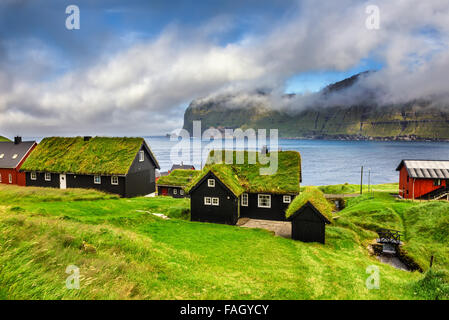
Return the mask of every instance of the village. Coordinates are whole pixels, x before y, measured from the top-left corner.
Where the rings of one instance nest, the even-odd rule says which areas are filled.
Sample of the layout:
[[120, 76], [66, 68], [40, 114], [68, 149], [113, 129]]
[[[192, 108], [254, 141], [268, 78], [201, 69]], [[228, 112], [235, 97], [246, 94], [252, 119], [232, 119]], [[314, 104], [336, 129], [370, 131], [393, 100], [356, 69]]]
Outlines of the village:
[[[55, 137], [44, 138], [38, 145], [35, 141], [22, 141], [22, 137], [15, 137], [13, 141], [0, 141], [0, 183], [25, 187], [76, 188], [94, 189], [128, 198], [140, 196], [156, 196], [190, 199], [190, 221], [265, 228], [282, 236], [305, 242], [325, 243], [326, 225], [331, 224], [343, 198], [336, 195], [326, 195], [317, 188], [307, 187], [301, 192], [300, 184], [302, 180], [301, 157], [297, 151], [276, 151], [280, 166], [274, 175], [261, 175], [259, 170], [262, 165], [258, 162], [250, 165], [248, 160], [252, 155], [271, 152], [265, 147], [260, 151], [232, 151], [233, 163], [214, 163], [214, 152], [222, 152], [220, 159], [224, 159], [224, 151], [212, 150], [204, 168], [196, 171], [194, 165], [174, 164], [168, 172], [159, 172], [160, 167], [150, 148], [143, 138], [97, 137], [86, 136], [69, 138]], [[397, 198], [415, 200], [449, 200], [449, 161], [415, 160], [402, 160], [396, 169], [399, 173], [399, 184]], [[383, 253], [396, 253], [401, 242], [399, 231], [380, 228], [378, 241], [383, 247]], [[238, 165], [239, 152], [245, 161]]]

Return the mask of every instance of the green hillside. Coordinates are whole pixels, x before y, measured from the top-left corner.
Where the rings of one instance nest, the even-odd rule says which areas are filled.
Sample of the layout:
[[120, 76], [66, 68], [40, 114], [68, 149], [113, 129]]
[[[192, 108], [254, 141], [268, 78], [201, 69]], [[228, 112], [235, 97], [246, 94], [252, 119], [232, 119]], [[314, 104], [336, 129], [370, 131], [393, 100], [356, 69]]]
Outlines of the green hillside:
[[281, 137], [329, 138], [350, 139], [401, 139], [406, 140], [421, 139], [442, 140], [449, 139], [449, 113], [436, 109], [427, 108], [423, 110], [418, 104], [405, 106], [393, 106], [377, 108], [369, 106], [335, 107], [323, 109], [312, 109], [293, 114], [269, 109], [266, 105], [244, 108], [230, 108], [224, 107], [220, 104], [209, 104], [203, 105], [191, 104], [184, 113], [184, 128], [192, 133], [192, 121], [201, 120], [203, 130], [210, 128], [253, 128], [278, 129]]
[[[192, 121], [201, 120], [202, 131], [212, 127], [222, 129], [228, 128], [278, 129], [281, 137], [308, 138], [352, 139], [425, 140], [449, 140], [449, 109], [441, 106], [434, 106], [428, 101], [415, 101], [398, 105], [387, 105], [379, 106], [369, 100], [373, 93], [366, 92], [365, 102], [354, 105], [345, 105], [333, 107], [324, 107], [320, 105], [298, 107], [296, 112], [294, 104], [289, 111], [273, 107], [270, 99], [266, 99], [267, 94], [254, 94], [252, 99], [244, 96], [239, 99], [239, 94], [223, 96], [214, 99], [194, 100], [185, 111], [184, 118], [184, 128], [192, 134]], [[325, 98], [335, 93], [349, 93], [361, 74], [352, 77], [328, 86], [320, 92], [321, 97]], [[284, 96], [285, 102], [295, 95]], [[237, 103], [233, 101], [244, 101]]]
[[0, 142], [5, 141], [9, 142], [10, 140], [8, 138], [1, 136], [0, 137]]
[[[396, 200], [387, 193], [378, 192], [374, 199], [365, 196], [348, 200], [348, 206], [327, 229], [326, 245], [305, 243], [273, 236], [269, 231], [188, 221], [189, 200], [165, 197], [122, 199], [92, 191], [27, 188], [0, 185], [0, 299], [426, 299], [447, 299], [449, 292], [445, 273], [447, 269], [447, 227], [449, 204], [444, 202], [422, 204]], [[423, 247], [430, 247], [435, 257], [434, 271], [425, 273], [401, 271], [379, 261], [369, 253], [367, 246], [376, 236], [372, 230], [375, 225], [395, 227], [406, 231], [406, 248], [426, 271], [427, 252], [423, 252]], [[65, 288], [66, 268], [71, 264], [80, 268], [80, 290], [69, 290]], [[372, 265], [379, 266], [381, 278], [380, 289], [368, 290], [365, 285], [367, 277], [366, 268]], [[164, 213], [170, 220], [161, 219], [151, 213]], [[432, 209], [435, 213], [427, 220], [427, 209]], [[437, 234], [432, 234], [431, 229], [438, 230]]]

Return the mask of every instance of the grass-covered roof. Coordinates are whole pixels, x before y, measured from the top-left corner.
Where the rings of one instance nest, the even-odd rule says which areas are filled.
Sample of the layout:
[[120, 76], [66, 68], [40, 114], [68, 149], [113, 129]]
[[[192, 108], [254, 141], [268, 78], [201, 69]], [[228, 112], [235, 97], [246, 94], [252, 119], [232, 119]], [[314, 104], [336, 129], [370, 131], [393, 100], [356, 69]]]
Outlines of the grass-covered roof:
[[145, 142], [143, 138], [96, 137], [84, 142], [83, 137], [73, 137], [69, 138], [61, 137], [50, 137], [42, 140], [21, 167], [21, 170], [28, 171], [53, 172], [60, 173], [122, 175], [126, 175], [141, 146]]
[[0, 142], [10, 142], [10, 140], [8, 138], [1, 136], [0, 137]]
[[[301, 166], [301, 161], [300, 154], [295, 151], [283, 151], [277, 152], [278, 164], [277, 169], [273, 175], [263, 175], [259, 172], [261, 168], [268, 168], [271, 164], [260, 164], [260, 153], [253, 151], [211, 151], [206, 165], [202, 172], [189, 186], [188, 190], [192, 189], [210, 170], [237, 196], [244, 192], [255, 193], [261, 193], [261, 192], [282, 194], [289, 193], [298, 193], [300, 188]], [[216, 162], [216, 152], [221, 152], [222, 158], [222, 162], [225, 162], [225, 152], [230, 152], [233, 157], [232, 164], [222, 163]], [[256, 163], [250, 164], [247, 157], [256, 159]], [[242, 157], [243, 163], [238, 165], [238, 157]]]
[[158, 185], [175, 186], [184, 187], [186, 186], [195, 178], [202, 172], [200, 171], [196, 170], [178, 169], [177, 169], [172, 171], [169, 175], [160, 177], [157, 182]]
[[316, 187], [306, 187], [303, 192], [294, 199], [289, 206], [286, 211], [286, 217], [288, 218], [298, 211], [302, 207], [309, 202], [317, 209], [330, 221], [332, 221], [332, 207], [325, 197], [322, 191]]

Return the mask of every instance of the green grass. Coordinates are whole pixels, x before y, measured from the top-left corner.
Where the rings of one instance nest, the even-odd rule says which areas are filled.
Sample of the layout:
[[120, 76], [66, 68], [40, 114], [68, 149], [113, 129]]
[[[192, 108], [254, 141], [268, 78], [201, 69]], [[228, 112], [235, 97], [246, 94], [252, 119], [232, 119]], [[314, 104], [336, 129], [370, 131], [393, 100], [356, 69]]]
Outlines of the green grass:
[[[301, 157], [298, 151], [285, 151], [267, 154], [268, 159], [277, 159], [277, 165], [273, 174], [261, 174], [261, 169], [268, 169], [272, 163], [267, 164], [263, 164], [260, 153], [249, 151], [216, 151], [212, 150], [208, 156], [207, 164], [200, 175], [192, 181], [186, 190], [189, 190], [211, 170], [237, 197], [244, 192], [256, 193], [261, 192], [267, 192], [280, 194], [285, 193], [291, 193], [295, 194], [299, 193], [301, 172]], [[226, 156], [229, 152], [232, 163], [228, 163]]]
[[332, 221], [332, 207], [330, 203], [325, 199], [323, 192], [319, 189], [315, 187], [306, 187], [303, 192], [293, 200], [286, 211], [286, 216], [287, 218], [295, 213], [308, 202], [312, 203], [315, 207], [317, 209], [330, 221]]
[[[360, 185], [351, 184], [345, 183], [346, 184], [335, 185], [321, 186], [317, 187], [326, 194], [356, 194], [360, 193]], [[372, 185], [370, 186], [370, 190], [376, 192], [385, 192], [398, 193], [398, 183], [390, 183], [386, 184]], [[368, 185], [363, 185], [363, 192], [366, 193], [368, 192]]]
[[196, 170], [177, 169], [172, 171], [169, 175], [160, 177], [157, 182], [158, 185], [179, 186], [183, 186], [182, 187], [186, 186], [194, 179], [199, 175], [201, 171], [197, 170]]
[[[387, 209], [378, 215], [372, 212], [371, 223], [382, 225], [383, 219], [392, 226], [402, 228], [405, 215], [418, 222], [408, 210], [421, 204], [397, 201], [385, 193], [377, 193], [375, 199], [364, 197], [348, 200], [348, 206], [337, 221], [326, 229], [326, 245], [295, 241], [274, 236], [268, 231], [188, 221], [189, 199], [175, 199], [167, 197], [120, 199], [92, 191], [71, 190], [69, 194], [59, 190], [5, 186], [0, 191], [0, 299], [420, 299], [445, 298], [446, 281], [444, 276], [405, 272], [381, 263], [367, 252], [366, 242], [375, 238], [370, 226], [362, 225], [363, 217], [355, 214], [360, 211], [369, 212], [380, 206], [394, 210], [395, 216], [390, 216]], [[80, 290], [65, 289], [66, 267], [73, 264], [79, 267], [81, 275]], [[364, 284], [367, 278], [366, 267], [376, 265], [380, 268], [381, 286], [380, 290], [368, 290]], [[444, 237], [435, 239], [425, 233], [421, 236], [430, 242], [446, 241]], [[82, 249], [83, 240], [97, 251], [91, 254]], [[415, 239], [413, 226], [407, 229], [407, 239]], [[172, 218], [166, 221], [151, 213], [162, 213]], [[52, 201], [46, 201], [43, 197], [47, 190]]]
[[10, 142], [10, 140], [8, 138], [1, 136], [0, 137], [0, 142]]
[[33, 151], [21, 167], [22, 170], [30, 171], [51, 172], [65, 172], [79, 174], [110, 174], [123, 175], [127, 173], [139, 150], [144, 142], [144, 138], [129, 138], [95, 137], [86, 142], [82, 137], [67, 138], [59, 137], [51, 137], [49, 138], [44, 138]]

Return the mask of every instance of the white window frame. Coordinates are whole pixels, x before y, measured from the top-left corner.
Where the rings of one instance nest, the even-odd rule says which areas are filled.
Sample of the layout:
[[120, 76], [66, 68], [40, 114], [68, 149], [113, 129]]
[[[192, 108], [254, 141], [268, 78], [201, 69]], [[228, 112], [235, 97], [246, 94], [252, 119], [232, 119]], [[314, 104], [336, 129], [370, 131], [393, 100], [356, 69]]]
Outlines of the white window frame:
[[212, 201], [211, 199], [213, 198], [209, 197], [204, 197], [204, 205], [212, 205]]
[[51, 173], [45, 173], [44, 176], [44, 180], [47, 181], [51, 181]]
[[183, 189], [180, 190], [180, 195], [184, 195], [185, 194]]
[[119, 181], [118, 176], [111, 176], [111, 185], [118, 185], [119, 183]]
[[173, 194], [176, 195], [177, 195], [177, 190], [175, 187], [173, 190]]
[[208, 187], [215, 187], [215, 179], [208, 179]]
[[37, 176], [36, 172], [31, 172], [30, 175], [30, 179], [33, 180], [37, 180]]
[[9, 184], [12, 184], [13, 181], [12, 174], [9, 174], [8, 176], [8, 180]]
[[4, 157], [4, 153], [0, 154], [0, 159], [3, 159]]
[[145, 151], [141, 150], [139, 152], [139, 162], [144, 162], [145, 158], [144, 156], [144, 152]]
[[[94, 175], [94, 184], [101, 184], [101, 176], [97, 175]], [[99, 178], [99, 180], [97, 183], [97, 178]]]
[[0, 172], [0, 184], [2, 181], [2, 176]]
[[215, 206], [219, 206], [219, 198], [217, 197], [213, 197], [211, 198], [212, 202], [212, 205]]
[[18, 156], [18, 154], [14, 154], [12, 157], [12, 159], [16, 159]]
[[[265, 194], [258, 194], [258, 207], [261, 208], [271, 208], [271, 195]], [[268, 205], [262, 205], [261, 203], [261, 199], [265, 197], [267, 197], [268, 201]]]
[[[241, 201], [241, 205], [245, 207], [248, 207], [249, 200], [249, 196], [248, 193], [243, 193], [242, 196]], [[245, 200], [247, 201], [244, 201]]]
[[291, 203], [291, 196], [289, 195], [284, 195], [283, 198], [283, 203]]

